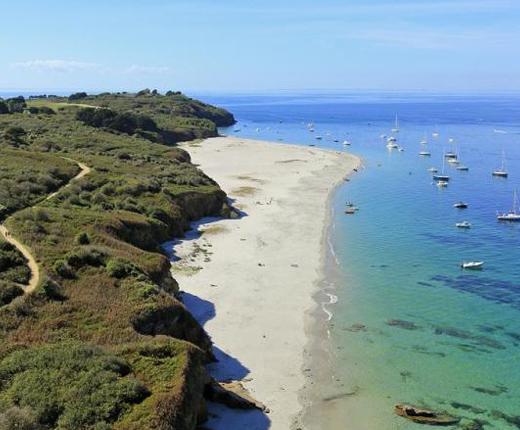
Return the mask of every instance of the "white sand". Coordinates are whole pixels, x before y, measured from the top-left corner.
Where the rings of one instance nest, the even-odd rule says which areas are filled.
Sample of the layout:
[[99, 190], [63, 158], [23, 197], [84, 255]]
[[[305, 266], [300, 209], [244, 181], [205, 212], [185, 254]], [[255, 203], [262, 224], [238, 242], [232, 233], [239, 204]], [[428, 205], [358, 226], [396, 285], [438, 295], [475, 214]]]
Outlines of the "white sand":
[[308, 341], [304, 326], [305, 314], [314, 304], [312, 297], [322, 274], [324, 235], [329, 213], [328, 199], [331, 192], [359, 163], [359, 159], [348, 154], [307, 147], [255, 141], [226, 137], [207, 140], [197, 145], [184, 145], [194, 163], [215, 180], [245, 214], [238, 220], [210, 220], [197, 226], [200, 231], [207, 230], [203, 235], [191, 234], [175, 245], [174, 252], [181, 260], [174, 264], [173, 272], [180, 285], [186, 305], [204, 325], [214, 342], [219, 363], [212, 366], [213, 375], [219, 379], [242, 379], [250, 393], [271, 410], [267, 415], [257, 412], [230, 412], [217, 405], [210, 409], [213, 415], [207, 427], [214, 429], [272, 429], [289, 430], [301, 408], [297, 395], [305, 381], [302, 369], [304, 348]]

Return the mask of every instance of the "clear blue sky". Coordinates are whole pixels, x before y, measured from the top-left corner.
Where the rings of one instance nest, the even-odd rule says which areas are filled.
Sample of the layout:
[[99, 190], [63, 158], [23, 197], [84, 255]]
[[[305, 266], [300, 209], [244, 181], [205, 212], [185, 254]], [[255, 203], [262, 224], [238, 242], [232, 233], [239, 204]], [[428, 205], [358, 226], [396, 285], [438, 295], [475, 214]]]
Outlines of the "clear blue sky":
[[19, 0], [3, 2], [0, 29], [0, 90], [73, 90], [138, 89], [142, 87], [170, 88], [191, 91], [225, 91], [291, 89], [424, 89], [436, 91], [477, 90], [520, 90], [520, 0], [262, 0], [83, 0]]

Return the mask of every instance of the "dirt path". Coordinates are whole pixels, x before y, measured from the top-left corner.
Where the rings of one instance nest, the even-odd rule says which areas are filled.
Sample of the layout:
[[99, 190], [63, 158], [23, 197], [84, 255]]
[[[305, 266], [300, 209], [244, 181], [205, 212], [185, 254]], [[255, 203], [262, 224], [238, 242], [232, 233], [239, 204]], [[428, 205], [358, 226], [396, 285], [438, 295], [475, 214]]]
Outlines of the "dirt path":
[[[0, 233], [5, 239], [8, 242], [15, 246], [22, 254], [26, 259], [31, 272], [31, 277], [29, 283], [24, 290], [26, 294], [35, 290], [40, 281], [40, 271], [37, 262], [31, 253], [28, 248], [11, 235], [11, 234], [4, 224], [0, 224]], [[91, 172], [91, 170], [87, 165], [69, 158], [61, 157], [75, 163], [80, 167], [81, 171], [65, 185], [53, 193], [47, 196], [45, 200], [49, 200], [71, 185], [73, 181], [76, 181], [82, 178]]]
[[4, 225], [0, 225], [0, 232], [7, 242], [11, 243], [13, 245], [21, 252], [26, 259], [31, 272], [31, 276], [28, 285], [24, 287], [24, 292], [27, 293], [33, 292], [39, 283], [40, 278], [40, 274], [38, 265], [35, 259], [27, 248], [20, 242], [11, 236], [11, 235], [7, 229]]

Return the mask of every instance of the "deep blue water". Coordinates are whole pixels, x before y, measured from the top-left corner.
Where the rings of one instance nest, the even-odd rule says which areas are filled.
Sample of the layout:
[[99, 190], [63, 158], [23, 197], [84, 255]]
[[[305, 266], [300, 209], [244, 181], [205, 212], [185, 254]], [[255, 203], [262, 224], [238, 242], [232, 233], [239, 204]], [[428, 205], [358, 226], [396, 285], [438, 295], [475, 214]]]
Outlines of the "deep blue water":
[[[203, 96], [206, 101], [226, 107], [234, 113], [239, 123], [222, 132], [238, 136], [344, 150], [343, 142], [346, 138], [353, 143], [347, 150], [363, 158], [365, 168], [339, 189], [333, 203], [334, 211], [331, 239], [339, 265], [339, 273], [328, 292], [338, 297], [338, 302], [328, 308], [334, 313], [330, 326], [334, 378], [326, 386], [315, 389], [317, 396], [333, 393], [356, 393], [316, 406], [315, 413], [323, 428], [360, 430], [414, 428], [418, 427], [393, 415], [393, 404], [400, 402], [409, 402], [444, 410], [468, 420], [477, 418], [490, 423], [487, 428], [511, 429], [520, 427], [514, 420], [520, 413], [520, 227], [496, 222], [496, 210], [510, 210], [514, 188], [520, 189], [520, 95], [459, 95], [348, 93], [307, 94]], [[470, 171], [462, 172], [447, 164], [446, 170], [451, 177], [449, 188], [440, 189], [432, 183], [429, 167], [442, 168], [443, 152], [454, 149]], [[381, 134], [389, 135], [396, 113], [400, 120], [399, 144], [405, 151], [389, 151]], [[484, 260], [486, 268], [480, 272], [461, 271], [458, 264], [464, 260]], [[501, 164], [502, 150], [506, 155], [509, 179], [494, 179], [490, 172]], [[361, 210], [352, 217], [344, 214], [346, 200], [355, 202]], [[419, 157], [423, 136], [428, 136], [430, 157]], [[454, 227], [461, 220], [471, 221], [472, 229], [465, 231]], [[467, 210], [454, 209], [452, 205], [461, 199], [470, 204]], [[314, 123], [315, 133], [309, 132], [307, 123]]]

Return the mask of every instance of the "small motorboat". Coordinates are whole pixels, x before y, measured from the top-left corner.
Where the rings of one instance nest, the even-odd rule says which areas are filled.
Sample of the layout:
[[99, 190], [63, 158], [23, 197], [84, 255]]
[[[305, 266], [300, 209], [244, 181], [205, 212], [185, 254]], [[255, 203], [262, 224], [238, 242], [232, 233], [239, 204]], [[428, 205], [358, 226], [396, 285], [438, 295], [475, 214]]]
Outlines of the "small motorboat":
[[448, 158], [448, 162], [449, 164], [453, 164], [455, 165], [460, 164], [460, 161], [456, 158]]
[[399, 147], [398, 150], [399, 152], [403, 152], [406, 150], [402, 147]]
[[345, 140], [344, 142], [343, 140], [343, 145], [346, 146], [350, 146], [351, 144], [351, 142], [347, 140]]
[[318, 140], [322, 140], [322, 136], [316, 136], [315, 139]]
[[483, 268], [484, 262], [482, 261], [472, 261], [468, 262], [463, 262], [461, 263], [461, 267], [462, 269], [471, 270], [480, 270]]
[[429, 156], [427, 157], [431, 156], [431, 153], [428, 151], [420, 151], [419, 154], [421, 156]]
[[440, 188], [444, 188], [448, 186], [449, 182], [442, 180], [440, 180], [436, 182], [436, 185]]
[[463, 229], [467, 229], [471, 228], [471, 223], [468, 222], [468, 221], [464, 221], [462, 222], [456, 223], [456, 227], [459, 228]]
[[345, 209], [345, 214], [347, 214], [351, 215], [356, 213], [357, 209], [358, 208], [352, 207], [347, 207], [346, 211]]
[[431, 167], [427, 170], [432, 173], [437, 173], [438, 171], [438, 169], [434, 167]]
[[467, 166], [461, 165], [459, 166], [458, 167], [457, 165], [456, 170], [461, 171], [469, 171], [469, 168]]
[[451, 152], [446, 152], [444, 155], [445, 158], [448, 159], [457, 158], [457, 154], [453, 152], [449, 151]]
[[468, 208], [468, 204], [464, 202], [461, 201], [454, 204], [453, 207], [459, 209], [466, 209]]

